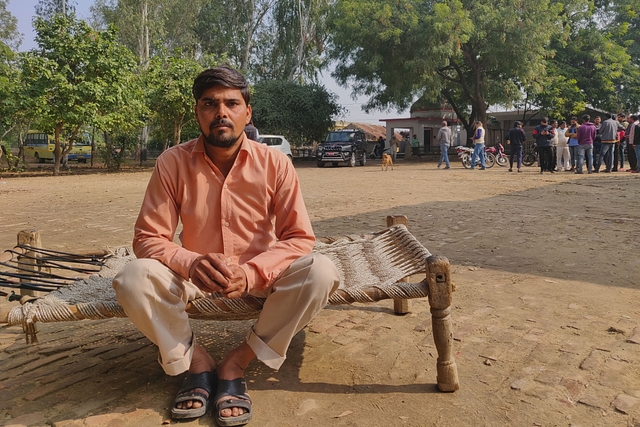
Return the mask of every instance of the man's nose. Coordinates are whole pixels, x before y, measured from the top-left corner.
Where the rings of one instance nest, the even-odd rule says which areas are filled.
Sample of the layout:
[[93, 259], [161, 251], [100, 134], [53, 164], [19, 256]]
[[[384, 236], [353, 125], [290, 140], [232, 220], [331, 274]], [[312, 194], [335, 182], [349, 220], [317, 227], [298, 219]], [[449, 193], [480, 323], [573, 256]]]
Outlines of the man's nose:
[[218, 107], [216, 114], [216, 118], [224, 118], [228, 117], [228, 111], [227, 107], [223, 104], [220, 104]]

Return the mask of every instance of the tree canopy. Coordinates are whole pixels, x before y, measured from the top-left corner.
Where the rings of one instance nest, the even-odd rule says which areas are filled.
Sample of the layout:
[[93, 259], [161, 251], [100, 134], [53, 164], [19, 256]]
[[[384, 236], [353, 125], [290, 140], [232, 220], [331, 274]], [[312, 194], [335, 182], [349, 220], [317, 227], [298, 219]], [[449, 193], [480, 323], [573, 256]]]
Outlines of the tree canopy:
[[493, 105], [510, 106], [527, 102], [562, 113], [573, 112], [587, 104], [602, 108], [638, 108], [630, 77], [635, 75], [636, 66], [630, 68], [633, 45], [637, 45], [637, 0], [625, 0], [620, 3], [595, 3], [589, 0], [444, 0], [337, 0], [331, 19], [331, 56], [337, 63], [334, 75], [342, 85], [351, 85], [355, 94], [368, 96], [367, 110], [394, 107], [405, 108], [414, 100], [421, 97], [432, 102], [448, 101], [467, 129], [475, 119], [486, 121], [488, 108]]
[[332, 127], [334, 118], [341, 113], [341, 108], [336, 101], [335, 95], [330, 93], [323, 87], [314, 83], [302, 84], [286, 81], [266, 81], [255, 84], [251, 102], [253, 110], [253, 119], [256, 126], [263, 133], [283, 134], [286, 138], [296, 145], [323, 140], [328, 130]]
[[22, 35], [17, 31], [17, 20], [7, 9], [7, 0], [0, 0], [0, 43], [6, 45], [7, 47], [15, 49], [20, 45]]
[[[117, 43], [114, 29], [102, 32], [91, 29], [86, 22], [76, 19], [73, 14], [66, 16], [57, 13], [50, 21], [39, 17], [35, 21], [37, 48], [22, 56], [22, 74], [29, 98], [35, 101], [33, 107], [42, 131], [54, 131], [56, 142], [54, 154], [55, 162], [54, 175], [58, 175], [61, 158], [70, 151], [83, 125], [95, 124], [103, 128], [112, 128], [125, 122], [138, 120], [141, 113], [134, 108], [143, 105], [130, 96], [136, 93], [131, 90], [132, 74], [136, 65], [132, 53]], [[67, 137], [68, 146], [62, 152], [61, 139], [64, 133]]]

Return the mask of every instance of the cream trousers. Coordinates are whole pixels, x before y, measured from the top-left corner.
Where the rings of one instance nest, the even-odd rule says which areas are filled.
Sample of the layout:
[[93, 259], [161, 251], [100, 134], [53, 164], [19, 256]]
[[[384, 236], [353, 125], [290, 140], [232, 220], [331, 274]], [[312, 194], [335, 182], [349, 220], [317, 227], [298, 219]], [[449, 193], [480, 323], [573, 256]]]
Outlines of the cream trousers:
[[[190, 326], [186, 306], [190, 300], [208, 295], [157, 260], [147, 259], [137, 259], [127, 264], [112, 281], [118, 301], [135, 326], [159, 348], [159, 362], [167, 375], [178, 375], [188, 370], [196, 341]], [[257, 320], [248, 333], [246, 341], [261, 362], [274, 369], [279, 369], [286, 357], [286, 352], [294, 335], [310, 322], [325, 306], [331, 293], [337, 289], [340, 279], [339, 273], [330, 259], [318, 253], [311, 253], [293, 262], [267, 290], [249, 292], [254, 296], [266, 298], [263, 308]]]

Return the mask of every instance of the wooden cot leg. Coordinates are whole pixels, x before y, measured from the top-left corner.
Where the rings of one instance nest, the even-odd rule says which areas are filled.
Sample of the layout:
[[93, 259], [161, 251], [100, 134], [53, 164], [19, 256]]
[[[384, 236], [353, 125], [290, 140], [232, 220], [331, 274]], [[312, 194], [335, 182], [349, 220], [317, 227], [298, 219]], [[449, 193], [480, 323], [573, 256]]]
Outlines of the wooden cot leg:
[[[36, 230], [21, 230], [17, 236], [17, 244], [38, 248], [42, 248], [40, 232]], [[18, 256], [18, 261], [22, 263], [23, 267], [35, 272], [38, 269], [37, 260], [30, 258], [25, 258], [21, 256]], [[21, 289], [20, 291], [20, 295], [41, 296], [42, 293], [31, 290]], [[36, 258], [40, 256], [35, 252], [26, 250], [25, 255]], [[24, 279], [20, 280], [24, 282]]]
[[[407, 314], [411, 312], [411, 300], [407, 299], [394, 299], [394, 310], [395, 314]], [[386, 221], [388, 228], [395, 225], [402, 224], [408, 227], [408, 218], [404, 214], [399, 216], [387, 216]], [[407, 279], [405, 278], [400, 280], [407, 282]]]
[[453, 356], [453, 342], [451, 312], [452, 294], [454, 287], [450, 277], [449, 262], [445, 257], [431, 255], [427, 260], [426, 265], [429, 290], [429, 302], [431, 307], [433, 335], [436, 348], [438, 353], [437, 366], [437, 384], [440, 391], [450, 392], [460, 389], [456, 362]]

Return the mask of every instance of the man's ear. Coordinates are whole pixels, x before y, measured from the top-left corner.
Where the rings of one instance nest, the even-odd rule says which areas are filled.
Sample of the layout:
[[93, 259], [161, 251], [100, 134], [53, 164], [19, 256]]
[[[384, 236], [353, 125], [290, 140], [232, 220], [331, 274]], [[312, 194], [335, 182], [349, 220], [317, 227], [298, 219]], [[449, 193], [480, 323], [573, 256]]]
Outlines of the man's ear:
[[252, 109], [251, 105], [248, 105], [247, 108], [247, 115], [245, 125], [247, 125], [251, 122], [252, 114]]

